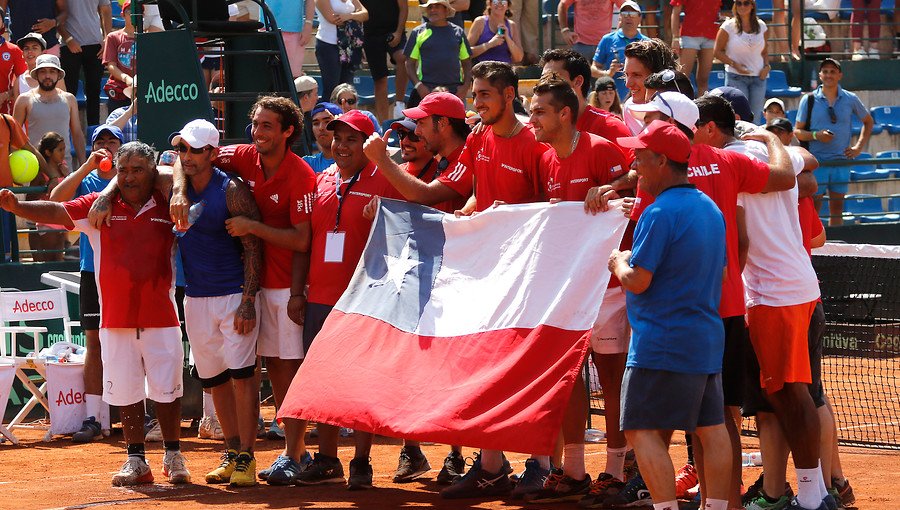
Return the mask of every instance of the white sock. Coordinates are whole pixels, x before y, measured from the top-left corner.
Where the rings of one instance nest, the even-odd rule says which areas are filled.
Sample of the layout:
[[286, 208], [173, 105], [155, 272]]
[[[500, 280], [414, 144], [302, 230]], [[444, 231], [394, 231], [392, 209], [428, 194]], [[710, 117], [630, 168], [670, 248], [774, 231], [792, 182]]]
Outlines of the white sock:
[[678, 510], [679, 506], [676, 500], [671, 500], [673, 501], [669, 501], [661, 503], [657, 503], [653, 504], [654, 510]]
[[564, 449], [563, 468], [564, 474], [569, 476], [574, 480], [583, 480], [585, 476], [585, 460], [584, 456], [585, 450], [585, 446], [583, 442], [578, 444], [565, 444]]
[[728, 510], [728, 500], [723, 500], [711, 499], [707, 498], [705, 504], [704, 510]]
[[85, 394], [86, 408], [86, 415], [88, 418], [93, 417], [99, 422], [101, 418], [101, 410], [102, 400], [100, 395]]
[[820, 492], [819, 483], [824, 483], [818, 480], [821, 476], [821, 469], [817, 467], [809, 469], [796, 469], [796, 474], [798, 482], [798, 491], [797, 495], [798, 501], [801, 507], [809, 509], [816, 509], [821, 505], [823, 497]]
[[607, 451], [606, 467], [605, 472], [620, 480], [624, 481], [624, 469], [625, 459], [627, 451], [627, 447], [621, 448], [607, 448], [606, 453]]
[[822, 470], [821, 458], [818, 463], [818, 468], [820, 476], [818, 477], [819, 485], [820, 490], [822, 499], [824, 499], [828, 494], [828, 490], [824, 482], [824, 474]]
[[495, 450], [481, 450], [481, 468], [491, 474], [498, 474], [502, 467], [502, 452]]
[[541, 468], [547, 470], [551, 469], [550, 456], [544, 455], [532, 455], [531, 459], [534, 459], [538, 461]]
[[203, 398], [202, 402], [203, 412], [203, 416], [206, 417], [213, 418], [215, 415], [215, 411], [214, 402], [211, 393], [203, 392]]

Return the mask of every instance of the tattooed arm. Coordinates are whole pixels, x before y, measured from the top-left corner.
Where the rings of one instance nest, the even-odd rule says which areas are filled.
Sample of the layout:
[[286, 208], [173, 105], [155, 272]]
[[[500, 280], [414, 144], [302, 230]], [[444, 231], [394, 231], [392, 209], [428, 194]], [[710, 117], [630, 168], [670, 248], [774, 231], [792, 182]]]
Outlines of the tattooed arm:
[[[256, 322], [255, 299], [260, 286], [262, 258], [262, 242], [258, 237], [249, 234], [239, 237], [243, 246], [244, 278], [243, 293], [239, 307], [235, 314], [234, 325], [236, 331], [240, 334], [248, 334], [254, 329]], [[255, 221], [259, 221], [261, 216], [250, 190], [245, 184], [233, 178], [226, 189], [226, 204], [232, 217], [242, 216]]]

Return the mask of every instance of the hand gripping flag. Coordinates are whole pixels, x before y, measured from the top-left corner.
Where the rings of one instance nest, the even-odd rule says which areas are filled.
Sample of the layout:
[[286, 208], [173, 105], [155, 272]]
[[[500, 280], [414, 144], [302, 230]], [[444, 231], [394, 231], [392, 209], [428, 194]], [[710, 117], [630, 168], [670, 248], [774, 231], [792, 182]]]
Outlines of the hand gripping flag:
[[496, 207], [471, 218], [459, 218], [406, 202], [383, 200], [366, 247], [347, 290], [327, 318], [292, 383], [279, 415], [354, 428], [387, 436], [501, 450], [550, 454], [555, 444], [565, 408], [590, 343], [585, 333], [593, 325], [609, 279], [607, 260], [612, 250], [618, 247], [628, 221], [617, 208], [595, 216], [585, 213], [581, 203], [535, 204]]

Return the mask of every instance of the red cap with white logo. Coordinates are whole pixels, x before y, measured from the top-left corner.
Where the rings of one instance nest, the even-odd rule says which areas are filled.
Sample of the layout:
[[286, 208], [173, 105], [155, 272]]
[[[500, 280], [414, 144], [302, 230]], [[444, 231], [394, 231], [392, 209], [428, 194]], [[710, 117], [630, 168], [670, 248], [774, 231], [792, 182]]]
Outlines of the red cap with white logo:
[[691, 143], [687, 136], [675, 125], [661, 120], [656, 120], [647, 126], [635, 137], [617, 137], [617, 143], [623, 147], [637, 149], [649, 149], [655, 153], [664, 155], [670, 160], [677, 163], [688, 163], [691, 151]]

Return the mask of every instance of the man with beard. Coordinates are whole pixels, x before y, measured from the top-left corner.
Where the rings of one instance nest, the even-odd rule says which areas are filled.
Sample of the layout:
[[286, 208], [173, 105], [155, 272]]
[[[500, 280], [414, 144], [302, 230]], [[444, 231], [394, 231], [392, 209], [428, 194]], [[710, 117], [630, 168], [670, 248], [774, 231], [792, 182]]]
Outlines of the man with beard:
[[67, 156], [70, 168], [85, 161], [85, 139], [81, 127], [76, 98], [71, 93], [58, 90], [56, 84], [65, 77], [65, 73], [61, 67], [59, 58], [53, 55], [46, 54], [38, 57], [34, 68], [30, 75], [38, 82], [38, 86], [30, 91], [19, 96], [16, 101], [13, 115], [17, 123], [25, 126], [32, 145], [37, 146], [45, 133], [53, 131], [58, 133], [66, 140], [72, 140], [76, 154], [76, 162]]

